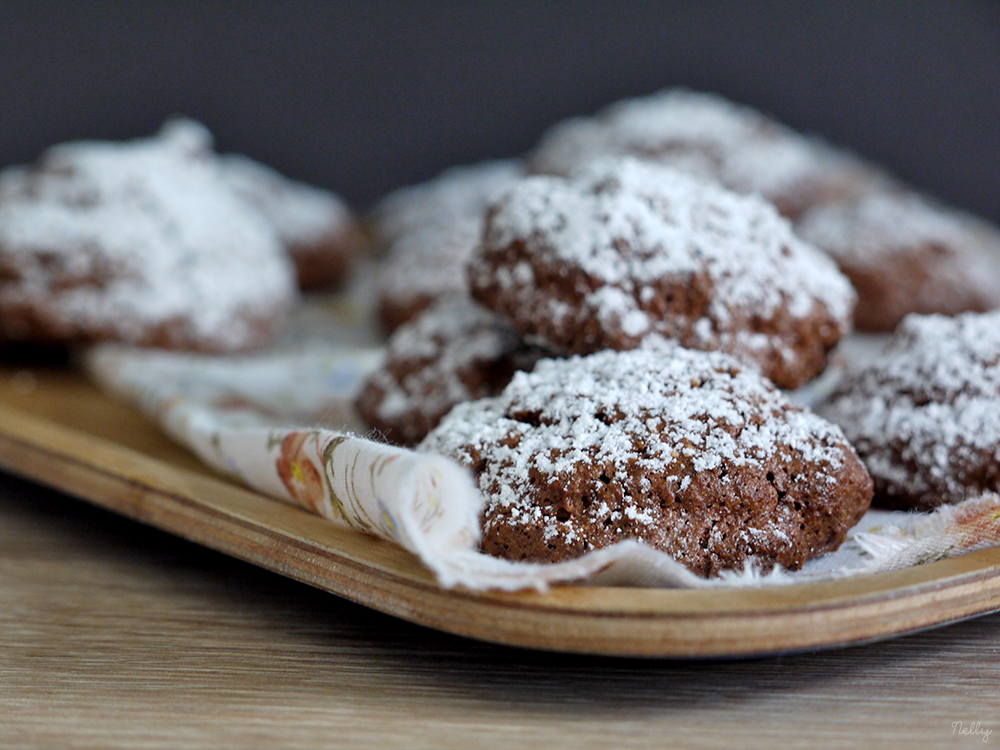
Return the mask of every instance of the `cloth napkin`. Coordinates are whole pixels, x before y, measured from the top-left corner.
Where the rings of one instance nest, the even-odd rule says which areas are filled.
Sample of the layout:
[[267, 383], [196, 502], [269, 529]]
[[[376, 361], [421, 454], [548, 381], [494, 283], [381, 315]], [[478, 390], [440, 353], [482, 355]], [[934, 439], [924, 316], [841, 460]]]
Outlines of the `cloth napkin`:
[[[445, 588], [459, 585], [472, 589], [543, 589], [561, 582], [585, 582], [603, 585], [697, 587], [778, 585], [851, 576], [904, 568], [1000, 544], [1000, 496], [990, 493], [927, 513], [870, 510], [839, 549], [811, 561], [798, 571], [773, 570], [763, 573], [751, 566], [706, 581], [665, 554], [638, 542], [626, 541], [567, 562], [547, 564], [505, 561], [478, 552], [479, 518], [484, 502], [469, 471], [448, 458], [398, 448], [365, 437], [351, 404], [356, 389], [383, 356], [358, 306], [317, 298], [306, 304], [282, 341], [269, 351], [246, 357], [216, 357], [129, 348], [111, 344], [95, 346], [83, 355], [87, 371], [106, 390], [139, 406], [173, 437], [215, 469], [230, 474], [249, 487], [276, 500], [298, 505], [327, 519], [395, 543], [414, 553]], [[816, 399], [828, 381], [801, 395], [802, 400]]]

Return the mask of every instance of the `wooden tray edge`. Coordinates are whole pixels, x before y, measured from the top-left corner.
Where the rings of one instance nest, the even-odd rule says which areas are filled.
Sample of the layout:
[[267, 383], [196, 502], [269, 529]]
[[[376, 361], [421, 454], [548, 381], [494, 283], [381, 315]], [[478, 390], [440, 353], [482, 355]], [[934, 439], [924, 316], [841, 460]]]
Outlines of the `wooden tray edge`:
[[580, 653], [658, 657], [723, 657], [774, 654], [885, 638], [1000, 610], [1000, 550], [988, 550], [903, 571], [844, 581], [765, 589], [684, 591], [563, 586], [546, 593], [500, 594], [441, 589], [411, 555], [397, 548], [207, 475], [199, 475], [127, 448], [0, 404], [0, 465], [30, 479], [217, 550], [408, 621], [458, 635], [515, 646]]

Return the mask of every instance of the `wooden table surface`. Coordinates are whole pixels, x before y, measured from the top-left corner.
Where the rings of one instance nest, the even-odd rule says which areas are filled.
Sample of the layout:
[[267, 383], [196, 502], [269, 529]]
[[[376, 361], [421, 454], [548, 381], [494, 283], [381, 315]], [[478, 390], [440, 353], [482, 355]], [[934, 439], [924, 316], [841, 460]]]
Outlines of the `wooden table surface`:
[[677, 662], [556, 655], [482, 644], [412, 626], [0, 472], [0, 746], [217, 748], [222, 747], [601, 747], [856, 747], [862, 735], [869, 746], [981, 747], [1000, 742], [1000, 614], [882, 643], [778, 658], [729, 662]]

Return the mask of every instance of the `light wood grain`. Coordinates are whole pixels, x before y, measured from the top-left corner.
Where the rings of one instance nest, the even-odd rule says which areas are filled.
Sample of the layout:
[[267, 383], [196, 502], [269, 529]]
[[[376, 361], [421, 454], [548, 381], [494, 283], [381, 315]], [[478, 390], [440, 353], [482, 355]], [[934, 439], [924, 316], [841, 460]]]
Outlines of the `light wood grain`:
[[[527, 651], [468, 640], [411, 625], [0, 472], [0, 747], [102, 748], [337, 747], [380, 748], [723, 748], [992, 747], [1000, 738], [1000, 614], [875, 644], [767, 659], [720, 662], [625, 659]], [[989, 739], [951, 734], [956, 720], [993, 730]]]
[[405, 551], [247, 491], [209, 472], [180, 449], [166, 442], [154, 426], [130, 409], [106, 398], [70, 371], [39, 369], [5, 373], [0, 385], [0, 466], [165, 530], [404, 619], [463, 636], [541, 649], [638, 656], [726, 656], [776, 653], [883, 638], [1000, 609], [1000, 550], [988, 550], [904, 571], [854, 580], [753, 591], [676, 591], [564, 586], [547, 593], [499, 594], [441, 590]]

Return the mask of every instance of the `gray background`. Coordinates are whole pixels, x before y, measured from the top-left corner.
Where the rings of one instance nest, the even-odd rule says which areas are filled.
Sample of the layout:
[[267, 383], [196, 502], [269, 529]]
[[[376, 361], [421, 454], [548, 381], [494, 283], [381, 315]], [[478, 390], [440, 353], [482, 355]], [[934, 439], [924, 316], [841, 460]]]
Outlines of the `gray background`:
[[394, 186], [427, 178], [448, 165], [521, 153], [532, 145], [547, 126], [568, 115], [588, 113], [613, 100], [675, 85], [714, 91], [766, 110], [799, 129], [817, 132], [884, 164], [941, 199], [1000, 220], [1000, 7], [996, 2], [732, 2], [402, 3], [384, 2], [98, 3], [0, 0], [0, 165], [31, 160], [48, 144], [74, 138], [124, 138], [150, 133], [170, 114], [183, 113], [201, 120], [215, 133], [219, 149], [242, 151], [300, 179], [333, 188], [361, 210]]

